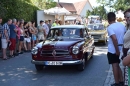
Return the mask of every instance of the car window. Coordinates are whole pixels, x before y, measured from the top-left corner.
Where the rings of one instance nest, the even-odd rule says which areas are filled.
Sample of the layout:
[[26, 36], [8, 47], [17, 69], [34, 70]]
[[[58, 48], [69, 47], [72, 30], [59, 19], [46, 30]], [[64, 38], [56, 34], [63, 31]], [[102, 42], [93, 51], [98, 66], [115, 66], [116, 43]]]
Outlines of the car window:
[[105, 30], [104, 25], [98, 24], [94, 24], [92, 25], [88, 25], [88, 29], [91, 30], [104, 30], [104, 28]]
[[84, 29], [80, 28], [59, 28], [61, 29], [58, 28], [56, 29], [52, 29], [49, 31], [48, 38], [53, 38], [60, 37], [64, 38], [62, 37], [69, 38], [83, 38], [84, 34]]

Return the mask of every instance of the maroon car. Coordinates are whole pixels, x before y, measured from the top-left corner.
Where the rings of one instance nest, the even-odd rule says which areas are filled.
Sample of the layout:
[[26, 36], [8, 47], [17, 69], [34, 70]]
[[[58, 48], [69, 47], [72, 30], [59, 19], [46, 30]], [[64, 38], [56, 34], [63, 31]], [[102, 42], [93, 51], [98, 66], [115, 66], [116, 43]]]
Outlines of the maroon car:
[[54, 66], [71, 65], [76, 65], [79, 70], [84, 70], [85, 66], [85, 62], [89, 60], [92, 56], [94, 51], [95, 46], [94, 45], [94, 39], [88, 34], [87, 29], [84, 25], [62, 25], [60, 26], [52, 27], [50, 30], [48, 35], [45, 41], [38, 44], [33, 48], [31, 54], [32, 52], [32, 60], [31, 62], [36, 65], [35, 66], [37, 70], [42, 70], [43, 68], [43, 66]]

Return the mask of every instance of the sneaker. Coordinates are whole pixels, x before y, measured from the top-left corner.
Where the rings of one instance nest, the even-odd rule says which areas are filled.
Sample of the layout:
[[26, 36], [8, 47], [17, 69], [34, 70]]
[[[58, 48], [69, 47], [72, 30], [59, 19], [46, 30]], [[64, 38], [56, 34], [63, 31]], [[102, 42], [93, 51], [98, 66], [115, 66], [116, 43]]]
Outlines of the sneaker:
[[16, 57], [13, 55], [9, 55], [9, 59], [10, 58]]
[[124, 82], [119, 82], [120, 86], [124, 86]]
[[28, 50], [24, 50], [24, 52], [28, 52]]
[[23, 54], [23, 52], [18, 52], [18, 54]]
[[11, 57], [15, 57], [13, 54]]
[[18, 56], [19, 54], [18, 53], [14, 53], [14, 56]]
[[31, 50], [28, 50], [28, 52], [31, 52]]
[[122, 86], [120, 84], [114, 83], [115, 84], [111, 84], [111, 86]]

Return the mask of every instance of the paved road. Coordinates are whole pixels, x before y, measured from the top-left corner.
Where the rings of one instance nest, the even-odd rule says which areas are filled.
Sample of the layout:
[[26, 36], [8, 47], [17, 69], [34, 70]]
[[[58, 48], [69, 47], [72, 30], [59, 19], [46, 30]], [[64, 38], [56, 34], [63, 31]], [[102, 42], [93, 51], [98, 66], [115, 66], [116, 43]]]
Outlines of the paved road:
[[71, 66], [67, 67], [48, 67], [43, 70], [44, 71], [38, 72], [37, 72], [33, 64], [30, 63], [31, 59], [31, 54], [27, 53], [25, 53], [19, 56], [5, 61], [1, 59], [0, 60], [0, 86], [103, 86], [104, 83], [109, 69], [109, 67], [106, 56], [107, 48], [108, 47], [104, 46], [97, 45], [96, 48], [94, 55], [94, 58], [89, 61], [86, 66], [86, 68], [84, 71], [80, 72], [76, 70], [76, 68]]

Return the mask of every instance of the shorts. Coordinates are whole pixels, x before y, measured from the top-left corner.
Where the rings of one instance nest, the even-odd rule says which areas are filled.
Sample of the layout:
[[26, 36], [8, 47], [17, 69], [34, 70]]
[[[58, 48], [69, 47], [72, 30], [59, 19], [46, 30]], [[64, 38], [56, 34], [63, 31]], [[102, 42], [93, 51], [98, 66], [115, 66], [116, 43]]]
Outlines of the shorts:
[[10, 38], [9, 50], [15, 50], [16, 44], [16, 39]]
[[108, 63], [111, 64], [116, 63], [120, 63], [119, 55], [118, 57], [116, 54], [113, 54], [109, 52], [107, 54], [108, 59]]
[[36, 36], [32, 36], [32, 40], [35, 41], [36, 40]]
[[44, 35], [38, 35], [38, 40], [44, 40]]
[[20, 41], [24, 41], [24, 36], [20, 36]]
[[24, 42], [29, 42], [27, 43], [31, 42], [31, 37], [27, 38], [24, 38]]
[[7, 40], [5, 39], [1, 39], [2, 47], [2, 48], [6, 49], [8, 44]]

